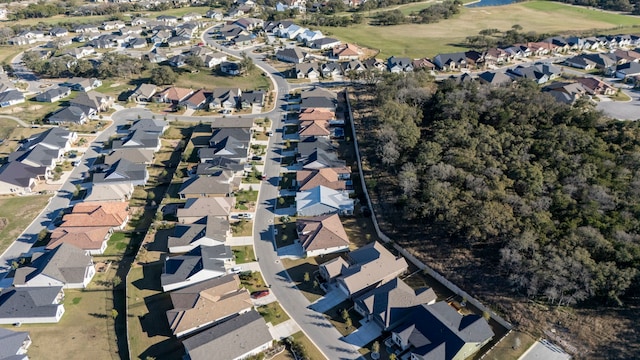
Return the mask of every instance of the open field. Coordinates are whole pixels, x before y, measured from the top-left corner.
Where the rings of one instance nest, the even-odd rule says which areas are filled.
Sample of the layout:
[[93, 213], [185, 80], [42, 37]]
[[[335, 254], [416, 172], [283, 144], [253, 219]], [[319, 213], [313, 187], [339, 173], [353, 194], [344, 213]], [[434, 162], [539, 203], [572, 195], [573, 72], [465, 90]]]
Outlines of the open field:
[[271, 84], [267, 76], [263, 75], [260, 70], [256, 69], [244, 76], [227, 76], [203, 69], [203, 70], [197, 73], [189, 73], [185, 72], [181, 74], [175, 84], [176, 86], [196, 89], [203, 88], [224, 87], [235, 87], [244, 90], [261, 89], [269, 91]]
[[543, 1], [533, 1], [496, 7], [463, 8], [460, 14], [453, 18], [432, 24], [407, 24], [392, 26], [370, 26], [368, 20], [361, 24], [344, 28], [332, 27], [320, 27], [321, 31], [326, 35], [374, 49], [380, 49], [380, 59], [392, 56], [407, 56], [413, 58], [432, 57], [441, 52], [453, 52], [463, 50], [458, 45], [468, 36], [475, 35], [482, 29], [493, 28], [503, 31], [509, 30], [515, 24], [521, 25], [524, 32], [534, 31], [540, 33], [547, 33], [571, 31], [584, 31], [594, 29], [608, 29], [622, 27], [617, 31], [627, 33], [632, 32], [631, 26], [640, 26], [640, 18], [577, 7], [568, 6], [560, 3]]
[[120, 359], [118, 353], [113, 331], [114, 322], [111, 312], [113, 305], [112, 290], [93, 290], [89, 291], [77, 290], [65, 290], [65, 298], [64, 302], [65, 312], [58, 324], [24, 324], [18, 329], [4, 325], [3, 327], [21, 331], [28, 331], [33, 342], [28, 351], [29, 357], [33, 359], [63, 360], [70, 359]]
[[11, 197], [0, 197], [0, 224], [3, 224], [0, 228], [0, 253], [4, 252], [9, 246], [27, 227], [46, 205], [51, 195], [39, 195], [37, 196]]

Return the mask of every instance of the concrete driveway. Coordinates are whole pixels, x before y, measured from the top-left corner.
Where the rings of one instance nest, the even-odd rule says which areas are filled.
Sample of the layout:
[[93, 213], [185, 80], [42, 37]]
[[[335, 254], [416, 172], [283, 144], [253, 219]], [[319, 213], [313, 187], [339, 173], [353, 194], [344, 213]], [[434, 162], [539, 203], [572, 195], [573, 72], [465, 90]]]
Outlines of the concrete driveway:
[[381, 336], [382, 330], [375, 322], [371, 321], [362, 321], [361, 323], [362, 325], [355, 331], [347, 336], [343, 338], [343, 341], [356, 346], [360, 347], [364, 347], [364, 346], [380, 336]]
[[304, 253], [303, 249], [300, 243], [294, 243], [294, 244], [278, 248], [277, 252], [279, 257], [298, 259], [303, 257]]
[[336, 306], [347, 299], [346, 293], [337, 288], [331, 288], [333, 289], [326, 293], [323, 297], [314, 302], [308, 308], [320, 313], [324, 313]]

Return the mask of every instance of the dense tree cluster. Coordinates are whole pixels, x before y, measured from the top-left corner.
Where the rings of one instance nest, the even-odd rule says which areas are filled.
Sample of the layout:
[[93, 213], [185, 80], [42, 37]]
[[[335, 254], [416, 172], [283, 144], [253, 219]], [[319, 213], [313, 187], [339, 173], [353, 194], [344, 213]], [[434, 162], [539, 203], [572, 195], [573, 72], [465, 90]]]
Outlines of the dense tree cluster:
[[397, 227], [428, 223], [430, 231], [447, 235], [452, 246], [478, 251], [490, 248], [500, 254], [493, 265], [524, 295], [545, 299], [554, 304], [574, 304], [591, 298], [620, 303], [624, 296], [638, 288], [640, 255], [640, 123], [610, 121], [584, 101], [572, 106], [558, 103], [532, 83], [520, 82], [508, 87], [497, 88], [473, 83], [461, 85], [447, 81], [436, 88], [422, 75], [388, 76], [376, 85], [378, 107], [375, 128], [376, 157], [370, 160], [377, 176], [369, 184], [384, 202], [393, 202], [405, 221], [395, 223]]
[[88, 77], [96, 77], [104, 79], [114, 77], [124, 77], [128, 78], [134, 75], [138, 75], [144, 68], [141, 60], [113, 52], [104, 54], [100, 61], [93, 61], [85, 59], [78, 59], [68, 56], [60, 56], [47, 59], [42, 59], [37, 52], [25, 52], [22, 59], [28, 68], [37, 73], [51, 78], [75, 76]]
[[441, 20], [449, 18], [460, 12], [460, 8], [463, 3], [459, 0], [446, 0], [440, 3], [436, 3], [423, 9], [418, 12], [414, 12], [410, 16], [406, 16], [398, 9], [380, 12], [375, 16], [375, 23], [379, 25], [396, 25], [404, 23], [411, 22], [422, 24], [431, 23], [435, 23]]

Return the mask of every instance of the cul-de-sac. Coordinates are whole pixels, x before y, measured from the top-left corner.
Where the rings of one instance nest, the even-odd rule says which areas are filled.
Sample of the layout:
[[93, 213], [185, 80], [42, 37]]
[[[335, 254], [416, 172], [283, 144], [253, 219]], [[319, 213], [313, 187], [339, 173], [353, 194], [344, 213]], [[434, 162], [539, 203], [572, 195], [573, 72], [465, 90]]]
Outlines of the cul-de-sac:
[[18, 0], [0, 0], [0, 360], [509, 360], [638, 359], [640, 355], [640, 19], [640, 0]]

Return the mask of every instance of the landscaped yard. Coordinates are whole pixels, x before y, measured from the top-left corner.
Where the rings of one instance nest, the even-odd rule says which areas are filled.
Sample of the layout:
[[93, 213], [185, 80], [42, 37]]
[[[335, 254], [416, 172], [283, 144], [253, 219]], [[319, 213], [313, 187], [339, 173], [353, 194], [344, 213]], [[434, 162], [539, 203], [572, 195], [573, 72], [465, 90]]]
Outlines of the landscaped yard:
[[258, 190], [238, 190], [234, 195], [236, 198], [236, 209], [243, 210], [248, 210], [254, 206], [258, 196]]
[[[344, 336], [346, 336], [351, 333], [360, 326], [359, 322], [363, 317], [355, 311], [353, 307], [353, 302], [350, 300], [346, 300], [325, 312], [328, 319], [340, 333]], [[347, 322], [343, 316], [343, 310], [347, 310], [348, 317], [351, 321], [351, 325], [347, 324]]]
[[105, 250], [104, 255], [111, 256], [117, 255], [121, 256], [124, 255], [130, 243], [133, 236], [136, 236], [131, 233], [119, 232], [114, 232], [111, 236], [107, 243], [107, 247]]
[[131, 352], [131, 359], [145, 359], [150, 358], [176, 360], [182, 359], [183, 347], [171, 333], [166, 318], [166, 311], [172, 307], [169, 294], [161, 292], [160, 281], [160, 276], [162, 269], [162, 262], [156, 262], [145, 266], [132, 268], [129, 274], [127, 295], [128, 299], [129, 319], [128, 323], [129, 331], [129, 344]]
[[293, 184], [296, 177], [296, 173], [294, 172], [286, 172], [288, 173], [283, 173], [282, 172], [279, 187], [280, 185], [280, 189], [287, 190], [291, 189], [295, 186]]
[[449, 19], [430, 24], [405, 24], [393, 26], [371, 26], [368, 18], [361, 24], [342, 28], [338, 27], [319, 27], [323, 34], [370, 48], [382, 50], [378, 58], [386, 58], [390, 56], [407, 56], [411, 58], [432, 57], [442, 52], [455, 52], [464, 50], [455, 44], [461, 44], [467, 36], [477, 35], [480, 30], [494, 28], [503, 31], [509, 30], [515, 24], [521, 25], [524, 32], [551, 33], [555, 32], [618, 28], [617, 33], [629, 33], [631, 26], [640, 24], [639, 18], [579, 7], [569, 6], [557, 2], [543, 1], [530, 1], [509, 5], [493, 7], [462, 8], [460, 14]]
[[240, 273], [239, 278], [240, 276], [241, 285], [245, 287], [251, 293], [258, 291], [267, 289], [263, 279], [260, 272], [253, 272], [248, 271]]
[[282, 196], [277, 199], [276, 206], [277, 209], [288, 208], [295, 205], [296, 204], [296, 200], [295, 196]]
[[374, 241], [381, 241], [377, 235], [371, 219], [368, 217], [356, 216], [358, 217], [345, 217], [341, 219], [346, 232], [351, 243], [351, 248], [355, 249]]
[[264, 318], [266, 322], [270, 322], [274, 326], [279, 324], [285, 321], [289, 320], [289, 316], [283, 310], [277, 301], [262, 306], [258, 306], [257, 310], [260, 314]]
[[46, 206], [51, 195], [38, 195], [34, 196], [12, 197], [14, 196], [0, 197], [0, 253], [4, 252], [20, 235], [44, 208]]
[[[318, 269], [318, 265], [317, 258], [293, 259], [288, 259], [284, 258], [281, 260], [291, 279], [304, 296], [312, 303], [322, 297], [324, 293], [317, 283], [314, 280], [314, 274]], [[319, 261], [324, 262], [336, 256], [326, 256]], [[309, 274], [309, 281], [305, 281], [305, 274]]]
[[[296, 217], [284, 216], [276, 219], [274, 225], [277, 232], [276, 239], [276, 246], [279, 248], [285, 246], [292, 245], [298, 237], [296, 229]], [[282, 219], [288, 219], [288, 222], [283, 222]]]
[[195, 89], [206, 88], [210, 89], [214, 87], [224, 87], [239, 88], [243, 90], [249, 90], [258, 89], [269, 90], [271, 85], [267, 76], [264, 76], [260, 70], [257, 68], [250, 73], [243, 76], [227, 76], [222, 74], [218, 74], [208, 69], [203, 69], [199, 72], [195, 73], [183, 72], [178, 78], [175, 85], [181, 87], [185, 87]]
[[241, 264], [256, 261], [253, 246], [250, 245], [240, 246], [231, 247], [235, 257], [236, 264]]
[[232, 235], [232, 236], [237, 237], [247, 236], [251, 236], [253, 232], [252, 230], [253, 228], [253, 221], [241, 220], [240, 221], [234, 222], [230, 224]]
[[[18, 329], [5, 325], [1, 326], [13, 330], [28, 331], [33, 342], [28, 351], [29, 357], [33, 359], [61, 360], [74, 359], [120, 359], [117, 350], [114, 327], [114, 321], [112, 314], [113, 303], [111, 290], [105, 290], [87, 291], [66, 289], [64, 302], [65, 312], [58, 324], [24, 324]], [[119, 317], [125, 314], [118, 314]]]

